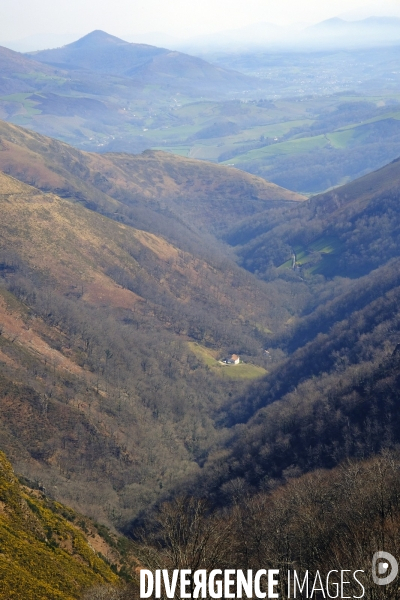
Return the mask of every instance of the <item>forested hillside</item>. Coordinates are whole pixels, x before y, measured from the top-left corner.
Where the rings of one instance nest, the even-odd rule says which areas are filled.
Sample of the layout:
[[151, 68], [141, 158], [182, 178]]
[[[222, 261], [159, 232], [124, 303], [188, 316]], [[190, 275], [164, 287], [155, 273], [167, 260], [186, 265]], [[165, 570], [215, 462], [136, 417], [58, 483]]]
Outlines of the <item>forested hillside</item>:
[[[344, 564], [362, 568], [370, 559], [370, 551], [384, 536], [386, 549], [397, 551], [399, 496], [400, 307], [399, 160], [350, 184], [304, 201], [303, 197], [236, 170], [150, 151], [139, 155], [86, 153], [15, 126], [2, 124], [0, 130], [0, 442], [19, 474], [45, 488], [44, 502], [62, 501], [97, 520], [123, 530], [133, 539], [135, 560], [150, 567], [259, 568], [294, 565], [298, 570]], [[124, 592], [105, 588], [98, 593], [109, 599], [121, 597]], [[119, 583], [108, 575], [91, 583]], [[85, 587], [77, 585], [70, 597], [79, 597]], [[235, 353], [238, 365], [222, 362]], [[361, 490], [362, 502], [358, 507], [356, 490]]]
[[[400, 292], [398, 230], [398, 184], [399, 164], [397, 160], [378, 172], [295, 207], [269, 213], [269, 219], [249, 218], [247, 231], [238, 227], [234, 234], [248, 243], [237, 247], [238, 255], [244, 247], [251, 257], [252, 234], [260, 257], [281, 242], [282, 257], [259, 274], [277, 285], [284, 279], [294, 295], [305, 287], [313, 293], [279, 331], [272, 333], [266, 354], [269, 367], [267, 376], [250, 384], [245, 392], [234, 393], [218, 412], [217, 422], [227, 429], [224, 439], [215, 444], [198, 472], [174, 490], [174, 499], [156, 506], [152, 512], [143, 515], [146, 531], [144, 553], [149, 564], [179, 569], [197, 563], [204, 568], [281, 568], [280, 595], [287, 599], [287, 569], [310, 573], [310, 590], [317, 572], [326, 573], [334, 569], [363, 569], [360, 579], [367, 598], [398, 598], [399, 590], [397, 581], [382, 591], [371, 580], [371, 557], [378, 547], [398, 555], [399, 486], [400, 318]], [[311, 247], [319, 238], [340, 235], [341, 244], [311, 257]], [[349, 582], [348, 594], [358, 595], [363, 591], [358, 581]], [[138, 520], [126, 529], [137, 537]]]
[[[293, 598], [293, 571], [296, 570], [300, 581], [305, 583], [302, 595], [310, 597], [314, 586], [318, 591], [312, 595], [316, 597], [362, 597], [380, 600], [397, 600], [399, 593], [397, 579], [390, 585], [380, 587], [373, 583], [371, 575], [371, 557], [379, 546], [398, 557], [399, 547], [399, 454], [386, 452], [381, 456], [362, 461], [349, 461], [329, 471], [320, 469], [289, 481], [278, 487], [259, 491], [251, 497], [247, 496], [238, 480], [233, 482], [230, 491], [236, 501], [229, 510], [210, 512], [207, 501], [182, 497], [161, 506], [154, 516], [141, 549], [148, 565], [155, 568], [242, 569], [279, 569], [279, 583], [276, 589], [281, 599]], [[340, 572], [346, 568], [345, 577], [346, 585], [341, 586]], [[288, 595], [288, 572], [291, 573], [291, 591]]]
[[[1, 442], [20, 473], [35, 474], [62, 499], [97, 518], [120, 524], [187, 475], [196, 471], [211, 445], [223, 434], [216, 427], [215, 414], [234, 392], [245, 389], [248, 381], [267, 373], [263, 346], [272, 329], [279, 327], [291, 314], [296, 298], [282, 304], [280, 293], [237, 267], [226, 255], [211, 255], [209, 260], [181, 249], [164, 238], [101, 215], [76, 202], [31, 187], [1, 173], [0, 317], [1, 401], [2, 405]], [[245, 364], [234, 370], [224, 370], [216, 359], [238, 352]]]
[[[369, 382], [395, 377], [394, 348], [400, 342], [397, 323], [397, 223], [396, 210], [398, 162], [353, 183], [305, 202], [295, 203], [296, 195], [236, 171], [156, 153], [93, 156], [4, 123], [0, 161], [3, 169], [39, 186], [45, 193], [3, 174], [1, 235], [2, 313], [1, 357], [3, 362], [3, 444], [22, 473], [34, 472], [57, 488], [61, 498], [106, 520], [122, 524], [163, 493], [195, 483], [206, 495], [216, 493], [232, 480], [241, 477], [252, 491], [266, 478], [281, 480], [292, 469], [297, 473], [337, 464], [343, 458], [373, 453], [396, 438], [396, 421], [391, 422], [387, 435], [373, 418], [376, 405], [356, 377]], [[203, 227], [213, 221], [217, 236], [240, 216], [246, 217], [225, 236], [246, 267], [266, 279], [265, 283], [236, 266], [229, 256], [229, 249], [204, 236]], [[217, 360], [231, 353], [238, 353], [245, 365], [227, 371]], [[136, 215], [143, 215], [152, 225], [150, 232], [132, 227]], [[364, 406], [360, 414], [346, 399], [357, 389]], [[88, 475], [96, 482], [89, 499], [82, 483]], [[374, 422], [372, 438], [365, 439], [366, 420]], [[388, 415], [397, 397], [385, 396]], [[228, 205], [236, 206], [241, 215], [226, 214]], [[167, 229], [180, 212], [179, 228]], [[16, 410], [10, 410], [17, 397], [23, 399]], [[223, 452], [224, 468], [215, 469]], [[347, 434], [342, 422], [348, 422], [352, 433]], [[169, 232], [161, 238], [158, 228]], [[321, 422], [315, 430], [315, 415]]]
[[304, 277], [320, 274], [330, 278], [336, 276], [356, 278], [363, 275], [394, 257], [398, 257], [400, 248], [398, 207], [399, 197], [400, 161], [396, 160], [388, 165], [353, 182], [312, 198], [302, 205], [286, 209], [283, 215], [280, 210], [249, 217], [231, 229], [225, 238], [235, 249], [243, 266], [267, 279], [278, 275], [290, 265], [295, 254], [296, 271]]
[[400, 163], [396, 161], [386, 167], [359, 180], [283, 212], [273, 211], [271, 220], [249, 219], [247, 230], [237, 229], [229, 239], [233, 244], [235, 238], [248, 241], [235, 249], [246, 265], [271, 282], [287, 281], [294, 293], [306, 286], [313, 291], [313, 297], [269, 339], [268, 357], [271, 367], [263, 381], [254, 382], [245, 393], [229, 400], [220, 414], [220, 422], [230, 427], [231, 438], [209, 458], [195, 487], [204, 489], [215, 501], [224, 503], [231, 490], [240, 482], [241, 489], [251, 491], [283, 481], [288, 477], [323, 467], [330, 468], [350, 457], [364, 458], [399, 444], [397, 416], [398, 411], [400, 320], [398, 186]]

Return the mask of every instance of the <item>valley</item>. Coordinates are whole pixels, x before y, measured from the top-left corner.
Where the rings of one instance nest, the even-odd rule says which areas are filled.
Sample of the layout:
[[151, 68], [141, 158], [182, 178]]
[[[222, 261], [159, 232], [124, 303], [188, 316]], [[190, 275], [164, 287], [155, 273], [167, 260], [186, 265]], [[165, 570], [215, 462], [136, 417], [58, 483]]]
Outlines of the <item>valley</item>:
[[[15, 176], [1, 174], [1, 244], [0, 248], [2, 312], [1, 356], [5, 387], [2, 444], [21, 474], [35, 474], [65, 502], [98, 519], [122, 525], [165, 490], [192, 471], [219, 435], [215, 419], [220, 406], [250, 380], [265, 375], [264, 340], [291, 315], [292, 299], [282, 305], [278, 292], [239, 268], [215, 237], [205, 249], [201, 232], [213, 222], [215, 233], [232, 221], [226, 202], [244, 215], [302, 201], [302, 197], [239, 171], [227, 187], [230, 171], [221, 167], [156, 153], [145, 153], [139, 157], [88, 154], [3, 122], [1, 168]], [[194, 350], [193, 342], [222, 355], [237, 350], [245, 362], [228, 376], [210, 367]], [[15, 414], [10, 408], [21, 384], [24, 398]], [[86, 480], [92, 481], [89, 497], [84, 491]], [[17, 177], [33, 182], [44, 190], [21, 182]], [[43, 418], [40, 439], [34, 432]], [[151, 224], [150, 232], [136, 228]], [[18, 386], [7, 391], [13, 380]], [[156, 192], [147, 184], [153, 180]]]
[[[195, 477], [206, 477], [218, 447], [237, 443], [236, 424], [247, 422], [253, 436], [257, 435], [258, 410], [276, 411], [283, 402], [291, 409], [292, 389], [307, 389], [307, 403], [311, 402], [313, 386], [333, 386], [341, 359], [344, 363], [339, 398], [352, 383], [357, 364], [369, 378], [396, 346], [398, 337], [396, 303], [398, 246], [397, 201], [398, 161], [341, 188], [308, 200], [237, 170], [241, 183], [232, 187], [230, 205], [236, 202], [243, 218], [231, 226], [232, 215], [221, 201], [229, 198], [229, 187], [219, 187], [231, 170], [151, 151], [138, 155], [91, 155], [3, 122], [1, 165], [15, 176], [2, 174], [1, 268], [3, 329], [0, 337], [5, 390], [3, 398], [3, 445], [21, 474], [34, 473], [65, 502], [92, 516], [123, 527], [163, 491], [187, 485]], [[218, 364], [220, 357], [237, 352], [243, 364], [231, 367]], [[151, 184], [142, 191], [139, 182], [158, 181], [158, 202], [152, 199]], [[23, 393], [18, 413], [9, 412], [10, 400]], [[31, 419], [44, 422], [43, 436], [37, 439]], [[90, 503], [81, 486], [88, 477], [93, 481]], [[43, 191], [19, 180], [23, 178], [39, 185]], [[209, 250], [204, 249], [203, 235], [209, 236]], [[133, 226], [135, 221], [143, 227], [152, 223], [148, 231]], [[235, 254], [247, 271], [235, 265]], [[304, 416], [309, 409], [295, 404]], [[357, 339], [362, 334], [363, 343], [358, 350]], [[245, 205], [243, 197], [257, 198]], [[169, 227], [179, 217], [179, 228]], [[212, 489], [209, 481], [199, 487]], [[295, 270], [290, 256], [296, 254]]]
[[[371, 555], [378, 547], [399, 555], [400, 217], [400, 90], [394, 64], [397, 47], [297, 52], [205, 52], [202, 58], [145, 44], [133, 44], [97, 30], [66, 46], [23, 55], [0, 47], [0, 591], [2, 600], [125, 600], [138, 597], [139, 569], [236, 569], [363, 570], [362, 584], [372, 600], [397, 599], [398, 585], [378, 593], [370, 577]], [[285, 574], [278, 583], [282, 598], [287, 598]]]

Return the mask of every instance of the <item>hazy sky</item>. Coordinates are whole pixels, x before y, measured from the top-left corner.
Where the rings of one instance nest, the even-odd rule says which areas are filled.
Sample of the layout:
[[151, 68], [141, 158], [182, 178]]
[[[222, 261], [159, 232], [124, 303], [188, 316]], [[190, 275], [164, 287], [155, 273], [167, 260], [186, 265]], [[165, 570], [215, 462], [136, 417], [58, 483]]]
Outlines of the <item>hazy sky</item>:
[[[371, 4], [366, 0], [157, 0], [0, 0], [0, 40], [13, 40], [40, 33], [71, 33], [84, 34], [96, 29], [102, 29], [121, 37], [125, 34], [159, 31], [179, 36], [208, 33], [234, 28], [262, 21], [284, 24], [296, 22], [313, 23]], [[376, 3], [376, 10], [370, 7], [365, 13], [382, 13], [384, 6], [389, 5], [388, 12], [398, 12], [400, 17], [400, 0], [385, 1]]]

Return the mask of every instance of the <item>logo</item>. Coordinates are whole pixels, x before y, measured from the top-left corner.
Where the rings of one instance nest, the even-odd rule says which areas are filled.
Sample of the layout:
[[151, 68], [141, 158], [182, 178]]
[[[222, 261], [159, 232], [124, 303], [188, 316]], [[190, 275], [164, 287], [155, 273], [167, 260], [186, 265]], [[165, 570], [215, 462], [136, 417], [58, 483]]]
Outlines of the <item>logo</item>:
[[399, 568], [398, 563], [394, 557], [390, 553], [382, 551], [378, 551], [373, 555], [372, 566], [372, 575], [374, 583], [381, 586], [390, 584], [397, 577]]

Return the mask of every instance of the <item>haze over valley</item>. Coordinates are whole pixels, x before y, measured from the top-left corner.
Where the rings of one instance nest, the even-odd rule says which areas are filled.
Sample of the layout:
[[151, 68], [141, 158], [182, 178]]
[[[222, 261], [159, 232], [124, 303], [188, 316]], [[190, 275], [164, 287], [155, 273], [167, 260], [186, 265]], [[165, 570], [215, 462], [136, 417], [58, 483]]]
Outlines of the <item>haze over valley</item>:
[[[180, 155], [236, 167], [303, 194], [311, 194], [344, 183], [382, 166], [399, 155], [399, 76], [396, 44], [357, 48], [282, 49], [261, 48], [231, 53], [216, 49], [202, 53], [202, 58], [143, 44], [132, 44], [101, 31], [94, 31], [79, 40], [61, 48], [22, 55], [3, 48], [0, 52], [2, 75], [0, 82], [0, 114], [3, 119], [60, 139], [81, 149], [99, 152], [140, 152], [146, 149], [160, 149]], [[390, 27], [398, 27], [392, 19]]]

